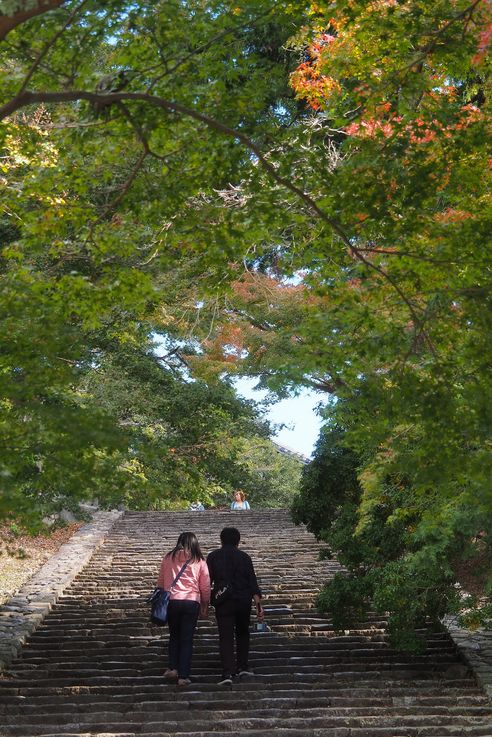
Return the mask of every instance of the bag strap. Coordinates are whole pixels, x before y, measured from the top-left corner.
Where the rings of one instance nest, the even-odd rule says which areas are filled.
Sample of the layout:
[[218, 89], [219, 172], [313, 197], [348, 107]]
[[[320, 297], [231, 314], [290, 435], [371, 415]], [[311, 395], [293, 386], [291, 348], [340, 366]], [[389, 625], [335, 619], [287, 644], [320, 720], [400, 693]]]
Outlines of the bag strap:
[[191, 560], [190, 558], [189, 560], [185, 561], [185, 562], [178, 573], [177, 574], [170, 587], [171, 590], [175, 584], [176, 584]]

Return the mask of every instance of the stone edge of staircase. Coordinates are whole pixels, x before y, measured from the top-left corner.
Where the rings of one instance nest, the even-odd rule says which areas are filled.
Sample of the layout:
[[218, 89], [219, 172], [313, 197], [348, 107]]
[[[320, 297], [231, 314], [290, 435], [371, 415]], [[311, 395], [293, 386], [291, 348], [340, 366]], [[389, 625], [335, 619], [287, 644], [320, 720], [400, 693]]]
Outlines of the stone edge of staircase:
[[448, 615], [442, 620], [445, 626], [464, 660], [474, 674], [478, 683], [485, 692], [490, 702], [492, 703], [492, 630], [486, 630], [482, 628], [474, 631], [460, 627], [456, 616]]
[[90, 522], [78, 530], [20, 589], [17, 594], [0, 607], [0, 671], [7, 669], [20, 650], [26, 639], [41, 623], [63, 591], [88, 562], [96, 549], [102, 544], [115, 523], [124, 513], [116, 510], [107, 512], [96, 512]]

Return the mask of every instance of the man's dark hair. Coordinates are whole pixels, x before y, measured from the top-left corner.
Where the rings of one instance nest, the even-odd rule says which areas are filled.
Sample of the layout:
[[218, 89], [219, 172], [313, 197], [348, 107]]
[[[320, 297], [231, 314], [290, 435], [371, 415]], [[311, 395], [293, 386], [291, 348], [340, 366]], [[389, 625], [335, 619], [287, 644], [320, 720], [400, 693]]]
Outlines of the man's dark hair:
[[221, 531], [220, 536], [221, 543], [224, 545], [233, 545], [238, 546], [240, 539], [240, 534], [239, 530], [234, 527], [226, 527]]

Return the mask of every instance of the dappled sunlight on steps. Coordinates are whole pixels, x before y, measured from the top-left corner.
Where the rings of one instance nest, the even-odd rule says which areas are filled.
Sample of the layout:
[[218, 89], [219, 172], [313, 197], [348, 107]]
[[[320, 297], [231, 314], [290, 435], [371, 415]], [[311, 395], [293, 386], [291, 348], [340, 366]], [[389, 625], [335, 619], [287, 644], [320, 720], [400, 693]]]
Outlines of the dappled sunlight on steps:
[[[312, 604], [320, 584], [340, 569], [336, 561], [317, 561], [319, 545], [303, 528], [292, 525], [286, 512], [277, 510], [260, 512], [128, 513], [117, 522], [106, 540], [30, 639], [0, 685], [0, 736], [5, 737], [91, 737], [95, 735], [176, 737], [266, 737], [399, 737], [492, 736], [492, 708], [456, 654], [453, 643], [445, 633], [427, 631], [427, 651], [421, 657], [398, 653], [389, 647], [382, 620], [374, 615], [343, 635], [334, 631], [330, 619], [319, 615]], [[153, 589], [161, 556], [175, 544], [179, 531], [194, 530], [205, 553], [217, 546], [221, 527], [233, 524], [241, 530], [243, 548], [252, 556], [265, 596], [269, 632], [252, 634], [250, 663], [257, 675], [227, 688], [215, 685], [220, 674], [217, 634], [212, 614], [208, 622], [200, 622], [195, 641], [192, 685], [183, 691], [163, 682], [167, 632], [150, 626], [144, 597]]]

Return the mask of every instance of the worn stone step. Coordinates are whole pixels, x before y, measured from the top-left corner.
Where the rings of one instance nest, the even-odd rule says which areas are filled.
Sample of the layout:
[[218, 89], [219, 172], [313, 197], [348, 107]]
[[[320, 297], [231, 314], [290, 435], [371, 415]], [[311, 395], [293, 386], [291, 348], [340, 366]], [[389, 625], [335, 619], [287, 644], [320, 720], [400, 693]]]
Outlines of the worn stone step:
[[[294, 703], [300, 708], [306, 705], [312, 707], [332, 705], [354, 706], [352, 707], [387, 704], [393, 707], [421, 707], [424, 711], [435, 706], [439, 708], [457, 705], [465, 709], [470, 706], [491, 708], [488, 702], [481, 694], [469, 697], [457, 694], [444, 699], [430, 696], [424, 699], [417, 691], [410, 695], [403, 689], [399, 692], [379, 697], [369, 692], [353, 693], [346, 697], [341, 697], [335, 692], [326, 691], [311, 697], [306, 690], [288, 698], [285, 691], [279, 692], [270, 689], [266, 695], [264, 690], [240, 690], [235, 686], [231, 689], [219, 689], [219, 694], [215, 683], [193, 685], [193, 692], [186, 695], [186, 701], [190, 703], [207, 702], [213, 710], [217, 704], [234, 704], [238, 697], [245, 705], [245, 709], [264, 703], [275, 704], [278, 700], [284, 704]], [[107, 688], [101, 692], [91, 691], [87, 694], [72, 693], [70, 689], [65, 689], [60, 695], [38, 689], [0, 702], [1, 713], [8, 714], [10, 708], [15, 710], [20, 706], [25, 713], [27, 705], [32, 705], [35, 709], [42, 708], [43, 712], [51, 706], [56, 707], [75, 701], [80, 704], [99, 703], [113, 701], [126, 704], [145, 703], [167, 704], [176, 702], [178, 696], [174, 690], [146, 691], [127, 691], [123, 697], [119, 689]]]
[[[475, 683], [469, 680], [442, 681], [434, 680], [430, 681], [366, 680], [359, 679], [356, 683], [339, 679], [321, 683], [319, 679], [307, 681], [305, 676], [298, 681], [289, 683], [282, 681], [277, 683], [260, 678], [235, 682], [233, 688], [234, 694], [241, 693], [241, 700], [251, 694], [260, 699], [264, 693], [283, 695], [290, 694], [301, 695], [305, 698], [315, 697], [320, 699], [347, 693], [353, 698], [383, 695], [390, 697], [411, 699], [441, 697], [449, 698], [458, 701], [462, 698], [474, 698], [483, 700], [487, 703], [486, 697], [477, 687]], [[146, 684], [129, 678], [127, 683], [113, 683], [109, 678], [104, 685], [75, 685], [48, 687], [42, 682], [35, 686], [28, 680], [28, 686], [17, 687], [16, 681], [0, 681], [0, 703], [7, 703], [13, 698], [41, 699], [45, 703], [49, 703], [50, 699], [66, 699], [73, 695], [87, 695], [91, 698], [95, 698], [99, 695], [114, 697], [120, 695], [131, 698], [145, 698], [152, 694], [161, 699], [170, 693], [168, 685], [163, 684], [163, 678], [157, 678]], [[208, 699], [220, 699], [229, 692], [217, 689], [216, 679], [195, 677], [192, 691], [187, 690], [186, 695], [187, 699], [199, 698], [201, 693], [207, 693]]]
[[[411, 667], [415, 670], [438, 669], [446, 666], [454, 662], [453, 654], [445, 653], [428, 658], [424, 656], [414, 658], [408, 663], [404, 662], [401, 655], [396, 654], [380, 657], [369, 652], [351, 650], [344, 654], [311, 655], [307, 656], [295, 655], [285, 657], [278, 653], [266, 655], [262, 657], [252, 654], [249, 661], [257, 673], [264, 669], [287, 673], [293, 668], [323, 670], [342, 664], [346, 670], [353, 666], [355, 671], [363, 667], [400, 667], [404, 668]], [[74, 656], [58, 656], [56, 662], [46, 657], [31, 659], [25, 658], [18, 662], [16, 673], [38, 668], [40, 673], [47, 670], [57, 669], [59, 673], [72, 670], [78, 667], [98, 669], [104, 669], [118, 665], [123, 668], [127, 667], [150, 668], [156, 667], [162, 669], [162, 653], [141, 652], [134, 655], [99, 652], [74, 658]], [[208, 654], [197, 654], [195, 661], [195, 670], [201, 670], [207, 667], [217, 666], [218, 652]]]
[[[89, 686], [73, 685], [47, 688], [40, 685], [11, 690], [8, 698], [2, 698], [1, 703], [13, 704], [12, 695], [25, 700], [42, 699], [42, 703], [49, 704], [60, 695], [64, 699], [69, 699], [75, 695], [87, 694], [94, 698], [98, 695], [102, 695], [106, 698], [126, 694], [131, 701], [157, 698], [163, 701], [175, 701], [178, 697], [171, 691], [169, 686], [162, 686], [161, 679], [153, 685], [141, 686], [125, 685], [111, 682], [110, 678], [104, 682]], [[282, 684], [234, 684], [230, 691], [216, 688], [217, 677], [193, 684], [193, 690], [185, 695], [190, 701], [204, 697], [212, 701], [221, 700], [229, 693], [233, 699], [262, 698], [266, 693], [273, 696], [289, 694], [289, 698], [311, 694], [323, 703], [332, 696], [340, 693], [340, 688], [320, 689], [318, 684], [292, 684], [289, 688]], [[377, 694], [387, 694], [397, 703], [411, 704], [416, 700], [422, 699], [422, 689], [401, 687], [390, 689], [383, 683], [377, 690]], [[481, 699], [485, 699], [476, 687], [471, 688], [469, 684], [465, 687], [446, 688], [450, 698], [458, 703], [465, 694]], [[351, 701], [356, 705], [358, 698], [373, 694], [377, 689], [358, 689], [347, 683], [346, 689], [351, 695]], [[441, 694], [446, 685], [429, 689], [429, 700], [433, 694]]]
[[[265, 709], [295, 710], [298, 716], [306, 710], [312, 713], [320, 709], [346, 710], [351, 713], [375, 713], [384, 708], [387, 712], [434, 714], [442, 713], [470, 715], [492, 715], [491, 707], [485, 700], [481, 702], [449, 699], [415, 699], [411, 706], [412, 699], [408, 697], [366, 698], [345, 698], [341, 697], [305, 698], [295, 696], [290, 698], [268, 697], [249, 699], [241, 697], [241, 710], [256, 711], [260, 712]], [[166, 710], [170, 708], [176, 710], [223, 710], [237, 711], [237, 694], [231, 692], [229, 700], [223, 695], [219, 698], [212, 698], [206, 693], [178, 702], [175, 693], [168, 693], [166, 698], [151, 700], [136, 698], [118, 698], [112, 697], [109, 701], [107, 696], [98, 699], [93, 696], [65, 698], [57, 703], [50, 701], [43, 704], [42, 715], [46, 717], [55, 714], [82, 712], [91, 704], [93, 713], [101, 711], [118, 713]], [[11, 717], [17, 715], [39, 715], [40, 702], [26, 704], [24, 699], [8, 704], [0, 704], [0, 714], [7, 714]]]
[[[147, 648], [129, 647], [130, 653], [124, 652], [121, 648], [111, 649], [102, 647], [98, 649], [86, 649], [83, 656], [76, 651], [58, 654], [56, 661], [47, 654], [26, 654], [17, 665], [16, 672], [20, 673], [27, 669], [53, 667], [67, 669], [78, 664], [83, 665], [89, 664], [95, 666], [111, 662], [132, 667], [141, 665], [162, 667], [164, 648], [153, 650]], [[396, 654], [381, 657], [370, 652], [350, 650], [345, 653], [326, 654], [317, 658], [315, 655], [303, 656], [296, 654], [283, 656], [279, 653], [268, 653], [262, 657], [254, 651], [250, 658], [251, 665], [256, 668], [262, 666], [276, 669], [284, 666], [297, 668], [298, 663], [307, 666], [341, 664], [348, 665], [356, 663], [377, 666], [382, 663], [401, 663], [403, 659]], [[417, 669], [420, 664], [430, 665], [437, 670], [455, 662], [452, 654], [441, 654], [443, 655], [415, 659], [410, 663]], [[195, 670], [217, 666], [218, 648], [214, 647], [205, 652], [197, 652], [195, 659]]]
[[194, 701], [173, 701], [164, 706], [160, 701], [121, 701], [118, 705], [114, 700], [95, 703], [92, 709], [87, 710], [87, 702], [71, 701], [55, 706], [44, 706], [41, 715], [38, 706], [20, 705], [17, 709], [1, 710], [7, 715], [4, 721], [5, 726], [16, 724], [17, 714], [45, 724], [55, 717], [60, 721], [69, 722], [76, 718], [88, 723], [98, 722], [104, 719], [110, 722], [119, 721], [123, 716], [128, 723], [141, 721], [143, 712], [146, 716], [151, 713], [153, 719], [161, 718], [167, 720], [195, 721], [204, 718], [209, 718], [209, 712], [213, 710], [215, 719], [241, 719], [244, 715], [249, 719], [264, 718], [303, 719], [308, 720], [323, 717], [374, 717], [379, 716], [398, 717], [409, 716], [422, 717], [437, 716], [450, 717], [455, 716], [458, 721], [467, 717], [484, 716], [492, 719], [492, 709], [489, 705], [475, 706], [456, 705], [448, 703], [440, 706], [425, 704], [410, 706], [403, 704], [396, 704], [389, 699], [379, 699], [367, 700], [364, 704], [352, 702], [346, 699], [331, 699], [322, 704], [305, 703], [301, 700], [275, 699], [264, 699], [253, 701], [234, 701], [220, 700], [211, 701], [204, 698]]
[[[366, 730], [366, 729], [342, 728], [323, 730], [313, 730], [310, 734], [314, 737], [459, 737], [490, 737], [490, 732], [477, 730], [477, 728], [458, 728], [459, 731], [446, 729], [442, 731], [436, 731], [434, 727], [429, 731], [419, 732], [419, 728], [382, 728]], [[38, 737], [148, 737], [147, 733], [123, 732], [109, 734], [105, 733], [83, 732], [72, 732], [44, 733]], [[218, 732], [174, 732], [171, 736], [169, 732], [152, 733], [152, 737], [230, 737], [230, 733]], [[306, 732], [298, 729], [276, 728], [274, 732], [275, 737], [306, 737]], [[238, 732], [236, 737], [265, 737], [264, 733], [254, 730], [246, 732]]]
[[[421, 666], [417, 669], [410, 665], [400, 664], [393, 666], [389, 664], [383, 663], [370, 669], [365, 664], [355, 664], [350, 667], [328, 666], [315, 670], [311, 667], [299, 666], [295, 668], [273, 669], [269, 666], [257, 668], [256, 677], [269, 681], [287, 683], [292, 680], [284, 676], [291, 676], [292, 672], [301, 676], [310, 675], [320, 682], [328, 680], [327, 676], [342, 678], [346, 680], [355, 680], [358, 674], [364, 673], [365, 678], [371, 677], [377, 678], [391, 674], [400, 678], [405, 676], [409, 679], [420, 678], [425, 672]], [[97, 670], [89, 666], [65, 671], [55, 668], [51, 671], [33, 669], [32, 676], [37, 679], [42, 679], [46, 685], [97, 684], [111, 679], [121, 683], [137, 677], [145, 684], [162, 678], [162, 668], [147, 668], [143, 665], [139, 668], [125, 668], [109, 663], [106, 668], [99, 667]], [[198, 682], [208, 675], [213, 677], [215, 671], [216, 678], [221, 670], [217, 667], [204, 676], [198, 674], [193, 677]], [[28, 682], [28, 672], [21, 673], [16, 683], [24, 685]], [[436, 673], [435, 668], [429, 667], [428, 673], [431, 678]]]
[[[28, 642], [10, 672], [0, 682], [0, 737], [78, 737], [104, 735], [114, 737], [226, 737], [266, 737], [404, 737], [492, 736], [490, 705], [460, 660], [447, 633], [435, 626], [418, 630], [426, 649], [420, 656], [399, 653], [389, 646], [385, 617], [374, 612], [345, 632], [336, 631], [329, 616], [321, 616], [313, 605], [320, 584], [341, 569], [336, 561], [318, 561], [318, 545], [303, 527], [295, 528], [284, 511], [263, 511], [246, 515], [210, 512], [195, 515], [181, 512], [125, 513]], [[251, 635], [251, 663], [258, 675], [227, 688], [218, 687], [218, 638], [213, 615], [199, 625], [195, 640], [192, 687], [182, 690], [163, 682], [168, 631], [150, 626], [145, 598], [154, 585], [161, 555], [175, 544], [177, 530], [194, 529], [205, 551], [217, 546], [220, 529], [232, 521], [240, 527], [246, 550], [251, 553], [266, 596], [268, 633]], [[271, 537], [275, 537], [276, 557], [271, 558]]]
[[[461, 734], [458, 729], [468, 728], [470, 734], [481, 734], [477, 730], [488, 726], [483, 724], [478, 724], [474, 717], [455, 716], [409, 715], [395, 716], [388, 714], [379, 716], [334, 716], [328, 715], [309, 717], [289, 717], [289, 728], [303, 730], [325, 730], [341, 728], [374, 730], [381, 729], [416, 728], [420, 730], [419, 735], [432, 734], [445, 734], [446, 727], [449, 733]], [[206, 720], [197, 718], [192, 721], [190, 732], [184, 729], [185, 724], [181, 714], [166, 719], [167, 734], [193, 734], [207, 731], [211, 734], [222, 733], [229, 735], [252, 731], [265, 734], [280, 727], [279, 715], [262, 717], [246, 716], [238, 718], [229, 718], [220, 712], [209, 715]], [[131, 724], [126, 714], [124, 721], [111, 721], [111, 714], [92, 715], [86, 711], [83, 722], [75, 714], [67, 724], [50, 724], [41, 718], [37, 721], [24, 721], [24, 729], [28, 729], [33, 736], [48, 732], [52, 733], [81, 730], [85, 732], [90, 724], [91, 731], [114, 734], [127, 730]], [[145, 734], [162, 733], [163, 723], [161, 719], [153, 721], [156, 715], [152, 714], [145, 721]], [[6, 736], [22, 734], [18, 725], [11, 725], [7, 722], [3, 726]]]
[[[341, 728], [324, 730], [316, 729], [309, 733], [313, 737], [482, 737], [490, 737], [490, 728], [444, 728], [440, 730], [433, 727], [420, 732], [418, 727], [406, 728], [387, 728], [368, 729], [364, 727], [360, 729], [356, 728]], [[149, 737], [145, 732], [119, 733], [113, 733], [109, 735], [105, 733], [83, 732], [69, 733], [43, 734], [38, 737]], [[152, 733], [152, 737], [230, 737], [230, 733], [216, 732], [174, 732], [171, 736], [169, 732]], [[306, 732], [298, 729], [276, 728], [274, 732], [275, 737], [306, 737]], [[237, 737], [265, 737], [264, 733], [255, 731], [241, 732], [237, 733]]]
[[[115, 646], [119, 643], [147, 645], [167, 643], [168, 635], [167, 630], [148, 627], [146, 622], [139, 623], [131, 622], [131, 627], [124, 619], [104, 627], [82, 623], [68, 632], [61, 631], [56, 636], [56, 627], [51, 630], [44, 629], [35, 633], [25, 648], [25, 652], [35, 648], [51, 652], [53, 648], [60, 649], [70, 648], [79, 649], [85, 642], [90, 646], [102, 642]], [[274, 631], [270, 631], [260, 634], [252, 630], [251, 648], [260, 648], [262, 652], [273, 650], [327, 652], [338, 650], [343, 651], [352, 649], [384, 652], [390, 654], [399, 652], [390, 647], [387, 641], [375, 635], [344, 640], [340, 635], [320, 640], [310, 637], [303, 643], [303, 636], [287, 637]], [[196, 636], [196, 645], [199, 650], [210, 643], [219, 643], [214, 623], [200, 624]], [[446, 652], [455, 654], [455, 647], [448, 640], [441, 643], [432, 641], [424, 644], [423, 655], [427, 656]], [[130, 632], [123, 632], [122, 628], [134, 630]], [[410, 658], [411, 654], [404, 656]]]

